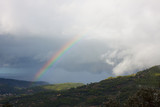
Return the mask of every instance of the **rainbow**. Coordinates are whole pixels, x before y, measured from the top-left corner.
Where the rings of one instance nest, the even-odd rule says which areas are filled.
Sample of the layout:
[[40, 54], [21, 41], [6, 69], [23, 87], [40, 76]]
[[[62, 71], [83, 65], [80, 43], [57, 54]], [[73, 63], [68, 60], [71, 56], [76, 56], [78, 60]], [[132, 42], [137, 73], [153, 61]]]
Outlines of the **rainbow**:
[[45, 65], [44, 63], [44, 65], [36, 74], [33, 81], [37, 81], [46, 71], [47, 73], [47, 70], [55, 64], [67, 51], [71, 48], [79, 41], [85, 36], [83, 35], [80, 35], [76, 36], [64, 45], [62, 47], [57, 53], [53, 54], [53, 55], [50, 60], [49, 59]]

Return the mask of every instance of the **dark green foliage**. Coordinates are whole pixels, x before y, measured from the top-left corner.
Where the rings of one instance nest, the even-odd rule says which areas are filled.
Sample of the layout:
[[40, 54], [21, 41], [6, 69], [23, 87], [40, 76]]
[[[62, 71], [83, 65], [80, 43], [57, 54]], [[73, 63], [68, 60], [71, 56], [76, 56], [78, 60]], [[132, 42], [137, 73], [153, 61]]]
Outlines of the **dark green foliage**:
[[143, 88], [141, 89], [133, 96], [128, 99], [127, 104], [126, 106], [131, 107], [160, 107], [160, 91], [152, 88]]
[[144, 86], [148, 87], [146, 86], [158, 88], [160, 85], [160, 67], [158, 66], [154, 66], [156, 67], [153, 67], [149, 69], [139, 72], [136, 74], [137, 81], [137, 85], [138, 83], [141, 87], [141, 85]]
[[106, 102], [103, 103], [103, 107], [160, 107], [160, 90], [152, 88], [141, 88], [141, 89], [137, 91], [134, 95], [129, 97], [127, 101], [125, 103], [121, 103], [121, 106], [120, 103], [115, 99], [110, 99]]
[[103, 103], [103, 107], [120, 107], [120, 103], [115, 99], [109, 99], [108, 101]]
[[[78, 106], [97, 106], [116, 105], [114, 106], [109, 106], [112, 107], [118, 107], [120, 103], [120, 106], [123, 106], [124, 103], [128, 106], [132, 105], [132, 103], [131, 103], [133, 99], [137, 99], [135, 101], [136, 102], [138, 98], [134, 95], [137, 91], [138, 90], [143, 87], [148, 87], [157, 88], [159, 87], [160, 79], [159, 75], [160, 71], [159, 67], [157, 66], [151, 68], [144, 71], [139, 72], [136, 74], [127, 76], [123, 76], [115, 77], [104, 80], [97, 83], [93, 83], [75, 88], [72, 88], [68, 90], [56, 91], [46, 91], [42, 90], [42, 87], [34, 87], [33, 86], [32, 91], [36, 92], [36, 91], [41, 93], [32, 94], [9, 98], [8, 101], [12, 104], [17, 107], [26, 107], [30, 106], [34, 107], [49, 107]], [[144, 96], [149, 96], [153, 95], [148, 93]], [[112, 99], [113, 100], [108, 100], [108, 98]], [[37, 90], [41, 90], [43, 92], [41, 92]], [[143, 90], [143, 93], [145, 93], [145, 90]], [[140, 93], [136, 95], [142, 95]], [[150, 98], [156, 98], [154, 96]], [[129, 99], [131, 100], [127, 100], [129, 97], [131, 98]], [[140, 98], [141, 100], [143, 101], [141, 96]], [[138, 106], [133, 106], [134, 107], [140, 107]], [[131, 97], [129, 96], [133, 96], [134, 97]], [[151, 100], [146, 100], [149, 101]], [[134, 101], [133, 103], [133, 104], [134, 105]]]

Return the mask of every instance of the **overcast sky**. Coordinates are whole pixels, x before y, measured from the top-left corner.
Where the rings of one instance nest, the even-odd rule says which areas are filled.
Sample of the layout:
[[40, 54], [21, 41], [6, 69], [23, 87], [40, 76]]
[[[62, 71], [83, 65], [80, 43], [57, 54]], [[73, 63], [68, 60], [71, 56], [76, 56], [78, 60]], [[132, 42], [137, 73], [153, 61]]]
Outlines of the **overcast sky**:
[[51, 67], [39, 80], [47, 81], [51, 83], [74, 82], [81, 82], [88, 83], [102, 80], [110, 76], [127, 75], [152, 66], [160, 64], [160, 11], [160, 0], [13, 0], [0, 0], [0, 77], [28, 80], [33, 80], [35, 75], [52, 56], [55, 53], [65, 44], [77, 35], [84, 35], [84, 37], [77, 43], [59, 60], [57, 62], [54, 68]]

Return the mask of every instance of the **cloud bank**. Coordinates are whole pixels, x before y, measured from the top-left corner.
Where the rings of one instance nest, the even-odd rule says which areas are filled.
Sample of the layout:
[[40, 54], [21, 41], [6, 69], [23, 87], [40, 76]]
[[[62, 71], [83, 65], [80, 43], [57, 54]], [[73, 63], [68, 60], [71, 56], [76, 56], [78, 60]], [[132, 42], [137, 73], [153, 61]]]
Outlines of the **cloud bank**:
[[151, 66], [160, 64], [160, 42], [159, 44], [160, 36], [160, 13], [159, 15], [160, 7], [160, 0], [102, 0], [60, 0], [62, 1], [56, 0], [22, 0], [6, 0], [4, 1], [0, 0], [0, 60], [1, 58], [0, 66], [7, 68], [9, 67], [14, 68], [26, 68], [30, 67], [34, 69], [27, 73], [33, 75], [34, 75], [40, 67], [69, 40], [77, 35], [86, 35], [71, 51], [69, 51], [58, 64], [56, 69], [64, 69], [61, 71], [74, 72], [96, 72], [100, 73], [103, 72], [112, 73], [115, 75], [121, 75], [133, 73], [138, 70], [144, 69]]

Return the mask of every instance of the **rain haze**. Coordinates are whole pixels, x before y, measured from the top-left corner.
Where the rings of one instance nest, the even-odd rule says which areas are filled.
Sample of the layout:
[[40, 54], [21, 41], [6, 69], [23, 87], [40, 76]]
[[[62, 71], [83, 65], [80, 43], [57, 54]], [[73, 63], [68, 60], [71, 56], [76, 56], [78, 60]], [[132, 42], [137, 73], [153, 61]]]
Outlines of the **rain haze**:
[[85, 83], [96, 82], [107, 78], [111, 76], [115, 76], [131, 74], [143, 69], [160, 64], [160, 41], [160, 1], [158, 0], [33, 0], [0, 0], [0, 78], [10, 78], [33, 81], [35, 76], [44, 65], [67, 43], [77, 36], [84, 36], [71, 47], [57, 60], [55, 64], [48, 68], [42, 76], [37, 81], [46, 81], [52, 83], [75, 82], [81, 82]]

